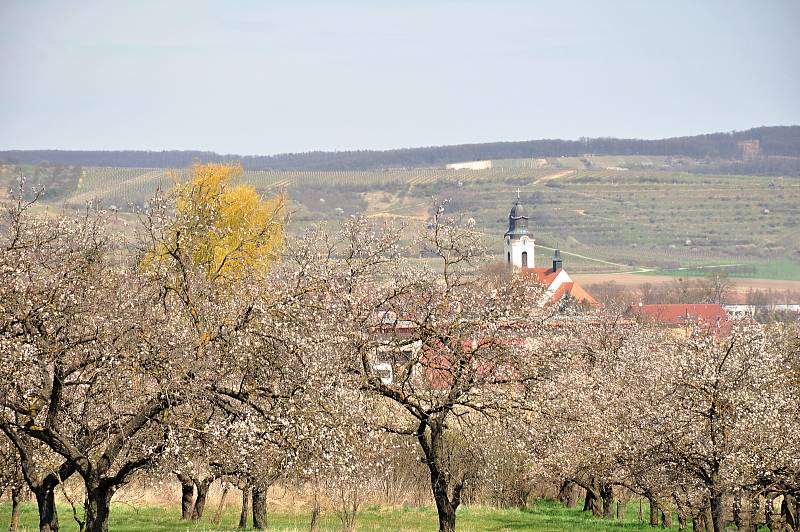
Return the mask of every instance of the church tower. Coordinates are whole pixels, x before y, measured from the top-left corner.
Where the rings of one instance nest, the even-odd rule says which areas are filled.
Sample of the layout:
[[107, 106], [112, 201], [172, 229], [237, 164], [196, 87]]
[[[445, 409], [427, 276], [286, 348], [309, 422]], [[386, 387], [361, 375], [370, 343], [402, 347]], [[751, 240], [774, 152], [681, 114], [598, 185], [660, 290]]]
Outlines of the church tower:
[[523, 206], [520, 200], [520, 193], [518, 189], [517, 194], [517, 198], [511, 209], [509, 216], [509, 227], [504, 236], [504, 256], [506, 264], [510, 267], [517, 268], [534, 268], [534, 244], [535, 240], [531, 237], [528, 231], [528, 218], [525, 214]]

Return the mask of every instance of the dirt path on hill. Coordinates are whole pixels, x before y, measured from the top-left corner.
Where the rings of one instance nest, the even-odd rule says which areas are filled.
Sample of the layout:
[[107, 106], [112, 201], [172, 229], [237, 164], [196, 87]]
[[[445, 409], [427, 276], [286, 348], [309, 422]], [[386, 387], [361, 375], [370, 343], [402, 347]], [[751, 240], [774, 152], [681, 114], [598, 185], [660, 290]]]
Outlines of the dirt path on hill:
[[381, 192], [364, 194], [368, 204], [367, 213], [367, 218], [383, 218], [404, 219], [425, 222], [428, 218], [428, 211], [429, 203], [425, 202], [411, 203], [406, 203], [402, 200], [398, 200], [393, 196], [393, 200], [387, 203], [381, 200], [385, 194]]
[[[595, 284], [613, 281], [622, 286], [638, 286], [646, 283], [655, 284], [670, 282], [677, 278], [677, 276], [665, 275], [645, 275], [633, 273], [604, 273], [600, 274], [570, 274], [571, 277], [585, 287]], [[739, 291], [752, 288], [763, 290], [767, 289], [800, 291], [800, 281], [732, 277], [731, 280]]]
[[541, 184], [542, 183], [553, 180], [568, 176], [576, 172], [576, 170], [567, 170], [569, 171], [564, 171], [542, 177], [533, 182], [533, 185]]

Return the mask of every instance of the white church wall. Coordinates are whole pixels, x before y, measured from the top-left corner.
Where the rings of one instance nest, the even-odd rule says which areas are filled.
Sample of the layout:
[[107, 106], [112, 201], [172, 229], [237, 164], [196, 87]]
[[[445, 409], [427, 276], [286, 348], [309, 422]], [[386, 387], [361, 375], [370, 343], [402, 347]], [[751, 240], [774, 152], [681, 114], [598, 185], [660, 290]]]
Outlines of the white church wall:
[[504, 258], [506, 262], [510, 261], [514, 268], [521, 268], [523, 265], [523, 253], [527, 253], [527, 267], [533, 268], [535, 264], [535, 239], [524, 236], [518, 240], [511, 240], [506, 236], [504, 248]]

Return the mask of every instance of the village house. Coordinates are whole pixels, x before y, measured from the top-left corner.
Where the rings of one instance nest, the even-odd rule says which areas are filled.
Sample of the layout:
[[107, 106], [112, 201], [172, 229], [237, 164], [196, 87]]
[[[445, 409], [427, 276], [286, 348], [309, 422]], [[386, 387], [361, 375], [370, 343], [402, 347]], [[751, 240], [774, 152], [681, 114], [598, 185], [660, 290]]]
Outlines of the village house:
[[630, 313], [644, 321], [671, 327], [681, 327], [691, 324], [703, 324], [707, 326], [725, 327], [731, 318], [721, 304], [641, 304], [631, 306]]

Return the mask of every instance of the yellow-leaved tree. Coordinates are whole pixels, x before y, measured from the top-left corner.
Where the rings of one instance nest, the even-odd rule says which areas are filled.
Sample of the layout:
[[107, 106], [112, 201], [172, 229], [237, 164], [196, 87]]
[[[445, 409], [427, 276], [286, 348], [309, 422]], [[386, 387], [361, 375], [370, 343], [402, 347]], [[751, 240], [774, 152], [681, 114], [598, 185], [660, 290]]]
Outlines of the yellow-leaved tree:
[[[142, 284], [160, 303], [142, 308], [148, 320], [140, 333], [142, 345], [148, 345], [145, 362], [147, 371], [157, 374], [165, 396], [176, 403], [159, 423], [173, 426], [170, 438], [176, 442], [173, 467], [182, 485], [182, 510], [184, 519], [201, 517], [208, 487], [219, 475], [220, 468], [211, 465], [212, 455], [227, 447], [224, 438], [217, 442], [214, 435], [224, 430], [225, 424], [217, 425], [218, 404], [231, 402], [228, 390], [244, 390], [245, 395], [264, 354], [252, 349], [248, 329], [257, 325], [260, 314], [253, 309], [268, 295], [263, 274], [283, 249], [287, 197], [283, 194], [263, 199], [252, 185], [241, 183], [242, 167], [237, 164], [193, 164], [186, 180], [178, 180], [170, 194], [155, 196], [142, 217], [141, 266], [147, 284]], [[194, 486], [198, 497], [192, 502]], [[253, 494], [254, 507], [259, 499]]]
[[167, 245], [157, 254], [172, 254], [177, 247], [190, 259], [192, 266], [205, 272], [209, 279], [215, 281], [231, 280], [239, 277], [247, 268], [266, 269], [284, 242], [285, 195], [281, 194], [264, 200], [252, 185], [239, 183], [243, 168], [238, 164], [195, 164], [191, 167], [189, 179], [185, 182], [176, 182], [175, 197], [176, 197], [174, 226]]

